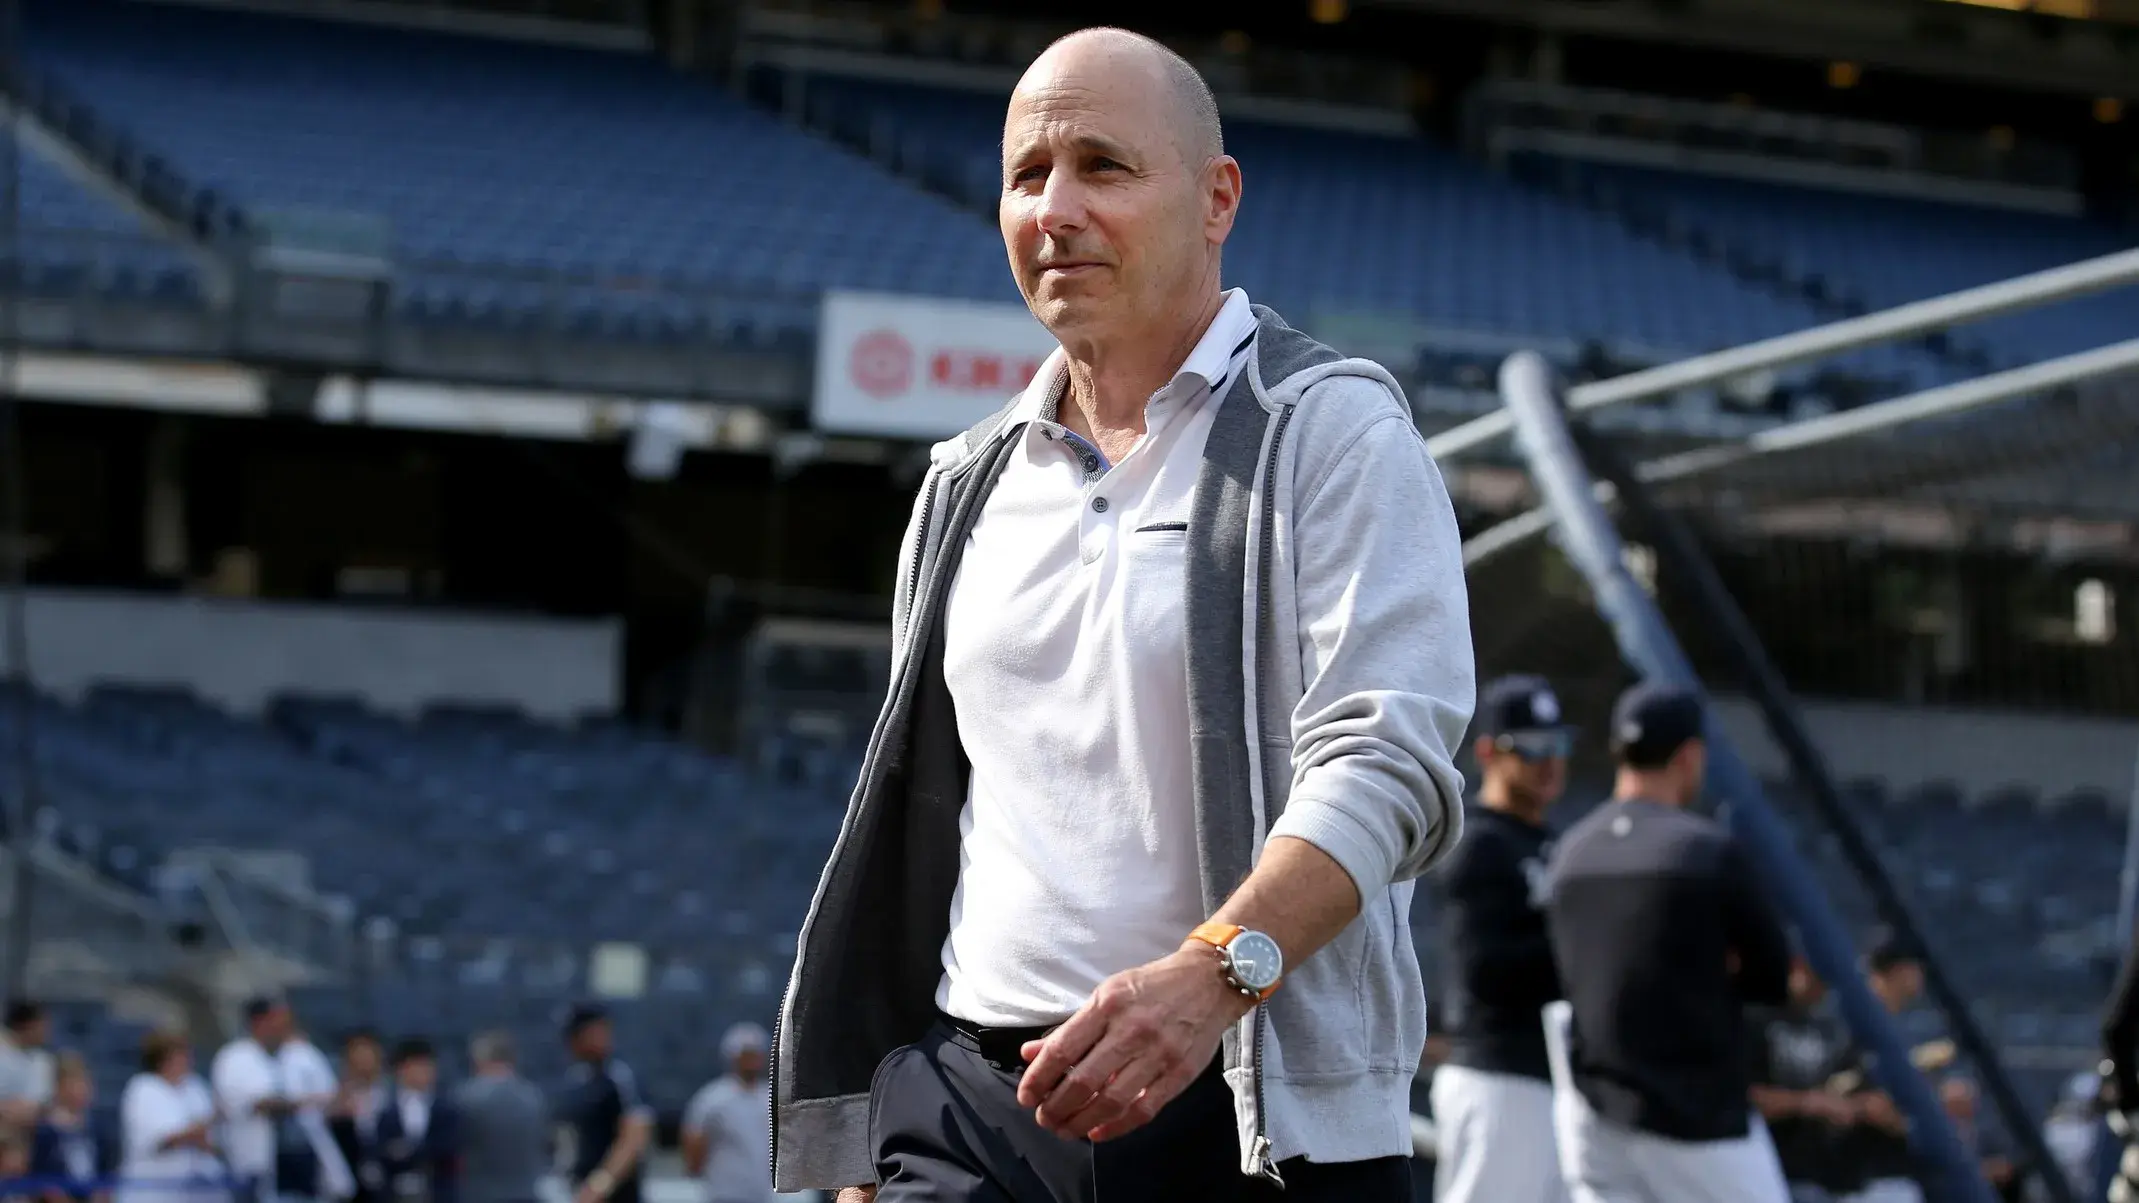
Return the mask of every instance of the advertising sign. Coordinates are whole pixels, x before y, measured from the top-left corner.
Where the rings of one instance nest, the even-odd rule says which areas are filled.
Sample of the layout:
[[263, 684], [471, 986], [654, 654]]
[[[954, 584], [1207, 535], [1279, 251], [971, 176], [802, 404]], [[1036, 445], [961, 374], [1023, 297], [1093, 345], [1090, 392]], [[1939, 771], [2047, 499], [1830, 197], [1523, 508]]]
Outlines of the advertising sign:
[[1057, 343], [1021, 304], [831, 291], [823, 298], [812, 410], [814, 427], [829, 434], [936, 440], [956, 434], [995, 411], [1028, 383]]

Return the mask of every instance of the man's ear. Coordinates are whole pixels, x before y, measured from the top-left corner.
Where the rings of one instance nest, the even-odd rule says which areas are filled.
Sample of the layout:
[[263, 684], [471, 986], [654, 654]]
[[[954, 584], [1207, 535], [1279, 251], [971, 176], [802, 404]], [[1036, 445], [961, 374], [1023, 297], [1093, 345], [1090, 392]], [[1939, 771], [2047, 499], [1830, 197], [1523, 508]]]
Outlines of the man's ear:
[[1228, 155], [1219, 155], [1204, 169], [1202, 187], [1206, 205], [1206, 233], [1213, 245], [1222, 245], [1228, 238], [1238, 215], [1242, 192], [1242, 175], [1237, 161]]

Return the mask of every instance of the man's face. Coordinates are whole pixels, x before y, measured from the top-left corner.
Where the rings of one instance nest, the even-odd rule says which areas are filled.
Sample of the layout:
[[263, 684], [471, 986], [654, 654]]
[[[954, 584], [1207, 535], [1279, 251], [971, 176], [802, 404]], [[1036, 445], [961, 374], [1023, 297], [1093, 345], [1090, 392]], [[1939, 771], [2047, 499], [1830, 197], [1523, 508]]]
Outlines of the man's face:
[[1707, 752], [1704, 740], [1694, 739], [1689, 741], [1676, 752], [1670, 762], [1670, 769], [1679, 780], [1689, 807], [1699, 802], [1703, 794], [1705, 784], [1707, 764]]
[[381, 1067], [381, 1051], [377, 1042], [368, 1037], [359, 1037], [351, 1040], [345, 1045], [344, 1056], [345, 1073], [350, 1077], [368, 1081], [377, 1078]]
[[19, 1046], [25, 1048], [44, 1048], [50, 1044], [50, 1022], [49, 1017], [41, 1015], [17, 1030], [15, 1038]]
[[1806, 960], [1801, 957], [1792, 961], [1788, 985], [1789, 996], [1794, 1003], [1803, 1008], [1810, 1008], [1818, 1005], [1825, 996], [1824, 983]]
[[597, 1019], [584, 1024], [576, 1033], [572, 1041], [573, 1052], [583, 1060], [595, 1061], [607, 1059], [611, 1054], [613, 1046], [613, 1034], [609, 1020]]
[[396, 1069], [396, 1080], [401, 1089], [410, 1093], [429, 1094], [434, 1089], [437, 1078], [437, 1063], [429, 1057], [412, 1057], [402, 1060]]
[[734, 1061], [734, 1069], [737, 1077], [743, 1081], [753, 1083], [763, 1076], [765, 1068], [765, 1055], [756, 1049], [746, 1049], [738, 1053]]
[[1975, 1118], [1976, 1096], [1972, 1085], [1964, 1079], [1952, 1078], [1942, 1083], [1940, 1089], [1940, 1099], [1944, 1110], [1951, 1119], [1963, 1123], [1971, 1122]]
[[288, 1040], [294, 1029], [294, 1019], [289, 1007], [278, 1005], [264, 1012], [252, 1024], [254, 1038], [263, 1045], [270, 1047], [278, 1046]]
[[1922, 966], [1914, 961], [1900, 961], [1872, 975], [1872, 984], [1889, 1009], [1896, 1012], [1906, 1009], [1920, 996], [1924, 986]]
[[1028, 71], [1011, 100], [1006, 119], [1000, 224], [1014, 276], [1033, 314], [1067, 346], [1177, 323], [1182, 304], [1193, 304], [1237, 212], [1239, 171], [1230, 158], [1188, 163], [1178, 129], [1180, 106], [1159, 70], [1144, 58], [1090, 42], [1052, 49]]
[[1509, 746], [1490, 738], [1479, 740], [1476, 749], [1482, 775], [1488, 780], [1499, 780], [1503, 789], [1529, 811], [1540, 816], [1563, 795], [1567, 778], [1565, 739], [1515, 736], [1505, 741]]

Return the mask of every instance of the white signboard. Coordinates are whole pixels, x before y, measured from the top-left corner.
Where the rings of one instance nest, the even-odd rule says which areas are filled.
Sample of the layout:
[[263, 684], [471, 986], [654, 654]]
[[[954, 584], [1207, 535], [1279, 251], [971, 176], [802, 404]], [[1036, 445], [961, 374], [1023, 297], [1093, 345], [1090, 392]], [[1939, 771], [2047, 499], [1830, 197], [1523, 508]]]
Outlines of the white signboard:
[[827, 433], [932, 440], [950, 437], [988, 416], [1028, 383], [1057, 342], [1020, 304], [830, 291], [823, 299], [812, 411], [814, 426]]

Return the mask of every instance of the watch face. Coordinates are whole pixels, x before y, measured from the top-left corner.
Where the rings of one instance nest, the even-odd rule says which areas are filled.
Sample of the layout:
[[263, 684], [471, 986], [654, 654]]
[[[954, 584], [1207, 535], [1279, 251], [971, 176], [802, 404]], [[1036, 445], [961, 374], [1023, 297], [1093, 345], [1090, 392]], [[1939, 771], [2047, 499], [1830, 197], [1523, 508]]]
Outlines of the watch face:
[[1232, 973], [1244, 986], [1257, 991], [1267, 990], [1278, 983], [1282, 973], [1282, 954], [1275, 941], [1265, 934], [1251, 930], [1240, 933], [1227, 947]]

